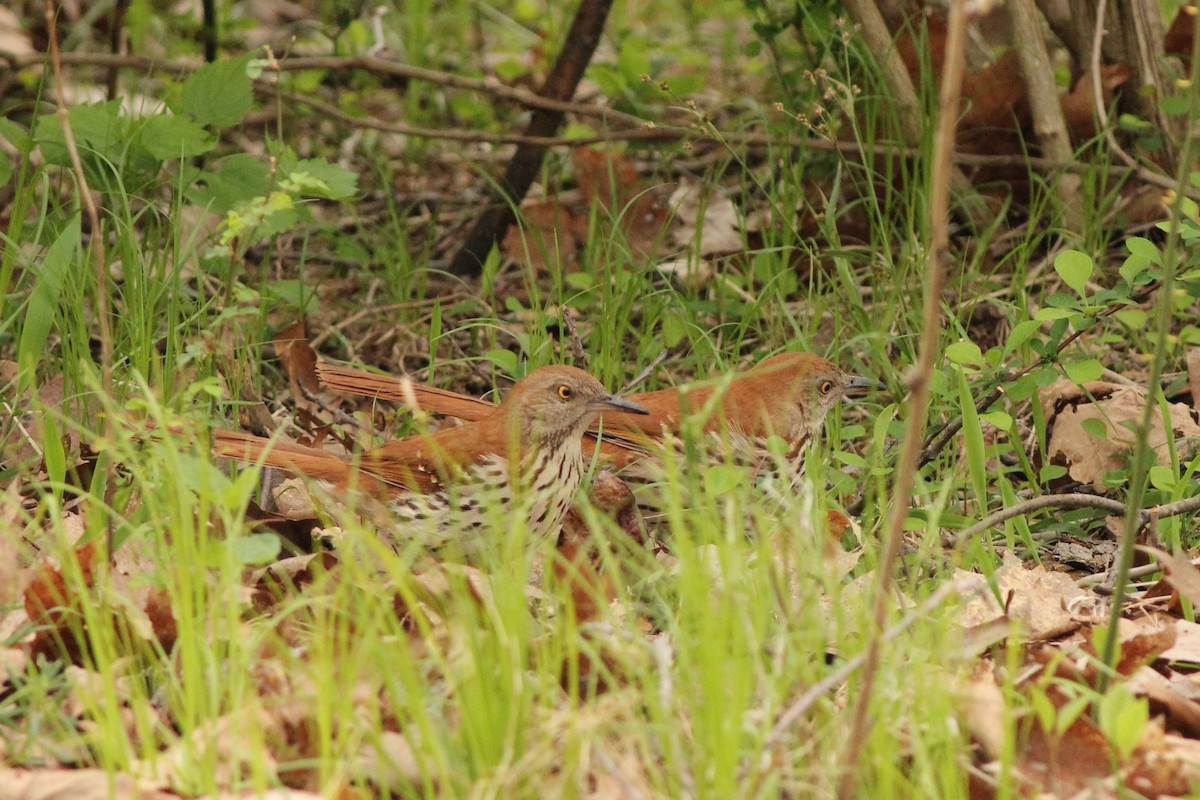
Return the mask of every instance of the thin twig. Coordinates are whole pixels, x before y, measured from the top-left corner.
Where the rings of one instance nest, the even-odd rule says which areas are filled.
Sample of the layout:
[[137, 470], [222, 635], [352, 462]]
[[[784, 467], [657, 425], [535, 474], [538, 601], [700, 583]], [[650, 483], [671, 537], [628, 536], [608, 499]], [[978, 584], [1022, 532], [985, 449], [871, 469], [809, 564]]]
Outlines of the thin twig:
[[668, 350], [662, 349], [652, 362], [624, 385], [619, 394], [625, 394], [630, 392], [639, 385], [649, 378], [649, 377], [666, 358], [668, 354]]
[[928, 217], [930, 233], [918, 361], [907, 380], [911, 392], [907, 423], [902, 449], [895, 471], [896, 479], [890, 498], [891, 506], [877, 570], [873, 615], [867, 641], [862, 678], [852, 711], [842, 774], [838, 786], [839, 800], [851, 800], [855, 797], [861, 757], [870, 731], [870, 701], [882, 651], [882, 639], [889, 610], [893, 605], [894, 574], [916, 477], [929, 399], [929, 383], [939, 351], [940, 313], [946, 270], [949, 260], [949, 192], [953, 170], [951, 156], [954, 146], [965, 60], [966, 0], [954, 0], [949, 6], [944, 63], [939, 99], [939, 110], [932, 151]]
[[1100, 509], [1114, 515], [1118, 514], [1123, 515], [1127, 509], [1126, 505], [1120, 501], [1089, 494], [1074, 493], [1047, 495], [1030, 499], [1005, 508], [957, 533], [953, 539], [956, 547], [977, 535], [1009, 519], [1047, 508], [1065, 508], [1069, 509], [1090, 508]]
[[573, 364], [577, 368], [587, 370], [587, 355], [582, 342], [573, 313], [567, 305], [560, 306], [560, 312], [567, 335], [567, 344], [572, 356]]
[[[63, 75], [63, 67], [57, 32], [57, 11], [54, 0], [45, 0], [45, 15], [57, 112], [80, 198], [90, 225], [89, 243], [93, 256], [97, 326], [97, 334], [100, 341], [100, 364], [102, 393], [101, 404], [113, 401], [113, 353], [107, 276], [107, 262], [104, 243], [105, 235], [94, 198], [88, 184], [70, 119]], [[108, 441], [116, 441], [114, 416], [101, 409], [102, 429]], [[107, 515], [106, 557], [111, 559], [114, 546], [114, 531], [112, 517]], [[112, 508], [112, 496], [107, 496], [116, 490], [115, 482], [109, 482], [104, 506]], [[102, 451], [96, 469], [99, 473], [106, 468], [105, 455]]]

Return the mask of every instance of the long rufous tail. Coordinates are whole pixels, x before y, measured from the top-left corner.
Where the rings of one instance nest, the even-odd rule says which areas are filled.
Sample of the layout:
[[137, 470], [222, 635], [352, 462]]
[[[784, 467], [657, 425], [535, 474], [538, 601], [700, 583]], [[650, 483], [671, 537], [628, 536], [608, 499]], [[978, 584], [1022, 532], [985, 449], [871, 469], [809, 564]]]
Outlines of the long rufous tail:
[[341, 484], [349, 482], [352, 469], [350, 465], [334, 456], [315, 449], [292, 443], [281, 442], [238, 432], [225, 430], [213, 430], [213, 451], [216, 455], [251, 463], [259, 463], [315, 479]]

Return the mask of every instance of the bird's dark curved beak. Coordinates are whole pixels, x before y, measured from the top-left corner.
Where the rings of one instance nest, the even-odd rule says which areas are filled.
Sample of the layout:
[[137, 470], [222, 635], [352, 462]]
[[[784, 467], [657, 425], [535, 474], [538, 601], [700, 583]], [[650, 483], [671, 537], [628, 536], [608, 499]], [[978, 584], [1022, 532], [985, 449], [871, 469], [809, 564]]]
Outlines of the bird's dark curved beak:
[[621, 397], [617, 395], [610, 394], [596, 399], [591, 405], [598, 411], [612, 410], [643, 415], [649, 415], [649, 410], [637, 403]]
[[881, 391], [886, 390], [887, 386], [883, 382], [870, 378], [854, 375], [850, 375], [847, 379], [844, 395], [853, 398], [865, 397], [870, 391], [874, 390]]

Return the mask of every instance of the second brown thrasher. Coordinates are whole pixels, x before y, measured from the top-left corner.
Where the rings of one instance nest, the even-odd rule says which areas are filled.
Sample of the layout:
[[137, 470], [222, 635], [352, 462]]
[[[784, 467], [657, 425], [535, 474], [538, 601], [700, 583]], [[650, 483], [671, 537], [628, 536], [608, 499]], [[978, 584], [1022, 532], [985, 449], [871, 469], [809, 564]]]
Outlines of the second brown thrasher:
[[587, 468], [580, 438], [602, 412], [648, 413], [641, 405], [608, 393], [597, 380], [584, 371], [564, 366], [547, 366], [533, 371], [515, 384], [502, 402], [476, 421], [388, 443], [350, 463], [319, 450], [229, 431], [214, 432], [214, 450], [218, 455], [275, 466], [341, 489], [355, 485], [387, 502], [402, 521], [426, 524], [432, 529], [413, 533], [429, 536], [423, 543], [435, 546], [462, 533], [469, 537], [495, 520], [497, 504], [515, 504], [507, 513], [524, 513], [530, 534], [547, 535], [557, 531]]
[[[835, 403], [844, 396], [860, 396], [879, 382], [845, 372], [826, 359], [810, 353], [793, 352], [774, 355], [732, 378], [726, 386], [711, 381], [628, 396], [650, 412], [642, 417], [624, 413], [605, 414], [601, 454], [623, 469], [623, 474], [651, 478], [654, 468], [645, 461], [666, 436], [679, 437], [686, 416], [707, 413], [701, 428], [712, 440], [711, 457], [720, 460], [727, 453], [740, 462], [759, 468], [770, 460], [769, 437], [778, 436], [787, 444], [786, 459], [797, 470], [802, 464], [805, 447]], [[491, 403], [409, 380], [322, 362], [317, 365], [318, 378], [329, 388], [353, 394], [403, 402], [415, 402], [422, 409], [470, 420], [481, 418], [495, 408]]]

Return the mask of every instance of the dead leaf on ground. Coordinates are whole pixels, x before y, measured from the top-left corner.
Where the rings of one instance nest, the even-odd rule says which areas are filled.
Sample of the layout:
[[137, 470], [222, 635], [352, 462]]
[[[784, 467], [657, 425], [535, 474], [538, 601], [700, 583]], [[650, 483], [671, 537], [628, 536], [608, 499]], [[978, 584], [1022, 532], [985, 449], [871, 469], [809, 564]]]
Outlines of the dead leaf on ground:
[[1191, 394], [1193, 407], [1200, 408], [1200, 348], [1194, 347], [1190, 347], [1187, 352], [1186, 360], [1189, 390]]
[[[1080, 386], [1062, 378], [1042, 392], [1041, 399], [1046, 416], [1052, 426], [1046, 453], [1051, 461], [1066, 466], [1072, 479], [1091, 485], [1096, 491], [1104, 491], [1104, 474], [1124, 468], [1136, 438], [1129, 426], [1140, 423], [1145, 402], [1145, 393], [1141, 387], [1096, 381]], [[1195, 419], [1193, 410], [1181, 403], [1169, 403], [1170, 432], [1173, 439], [1200, 439], [1200, 426]], [[1169, 465], [1170, 454], [1160, 412], [1156, 405], [1152, 413], [1148, 442], [1159, 465]], [[1106, 435], [1097, 439], [1085, 430], [1085, 424], [1102, 425]], [[1188, 448], [1180, 448], [1181, 456]]]
[[668, 242], [672, 249], [683, 250], [698, 257], [737, 253], [745, 250], [745, 242], [738, 210], [730, 198], [723, 192], [714, 190], [698, 182], [684, 180], [672, 195], [669, 202], [680, 224], [668, 237]]
[[134, 798], [141, 800], [178, 800], [178, 795], [161, 790], [156, 782], [138, 781], [126, 775], [113, 775], [101, 769], [46, 769], [36, 770], [0, 768], [0, 800], [110, 800], [115, 797]]
[[1064, 573], [1048, 571], [1040, 565], [1029, 568], [1015, 555], [1007, 551], [1003, 554], [1003, 565], [995, 572], [994, 579], [1007, 606], [1003, 609], [991, 593], [975, 595], [962, 608], [959, 614], [960, 625], [965, 628], [977, 627], [1001, 617], [1007, 612], [1009, 618], [1026, 626], [1029, 639], [1044, 639], [1057, 637], [1077, 629], [1083, 620], [1099, 612], [1098, 599], [1078, 586], [1070, 576]]

